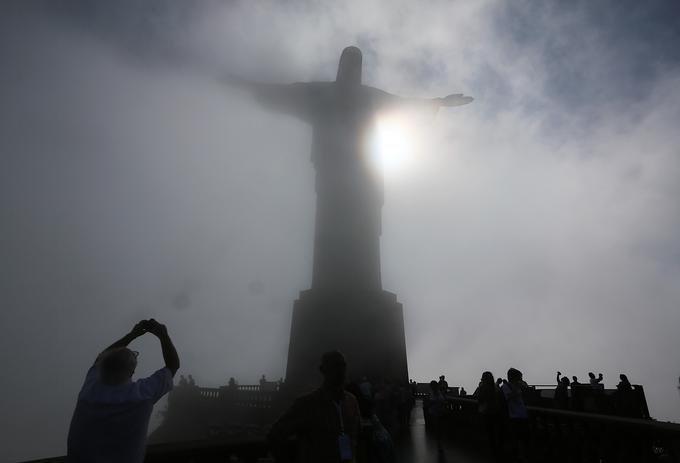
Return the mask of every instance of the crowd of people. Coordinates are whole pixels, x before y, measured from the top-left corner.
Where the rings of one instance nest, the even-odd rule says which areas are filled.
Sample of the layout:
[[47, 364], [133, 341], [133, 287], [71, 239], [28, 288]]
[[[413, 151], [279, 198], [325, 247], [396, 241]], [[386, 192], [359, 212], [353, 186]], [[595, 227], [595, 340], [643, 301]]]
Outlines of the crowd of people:
[[[507, 372], [507, 377], [495, 379], [490, 371], [483, 372], [478, 386], [472, 395], [477, 402], [477, 410], [492, 453], [498, 460], [507, 456], [508, 452], [519, 461], [525, 461], [530, 437], [529, 416], [527, 405], [536, 395], [536, 390], [524, 381], [522, 372], [511, 367]], [[574, 400], [583, 394], [604, 390], [603, 375], [588, 372], [589, 382], [585, 384], [579, 382], [575, 375], [571, 381], [558, 370], [552, 407], [562, 409], [571, 409], [575, 404]], [[444, 376], [440, 376], [439, 381], [430, 381], [430, 391], [424, 402], [424, 408], [439, 445], [443, 431], [442, 422], [447, 413], [447, 396], [452, 392]], [[633, 387], [625, 374], [621, 374], [614, 395], [616, 411], [620, 415], [636, 417], [635, 404], [637, 398], [633, 392]], [[466, 396], [463, 388], [456, 396]]]
[[[139, 321], [131, 331], [102, 351], [88, 371], [79, 395], [70, 426], [67, 444], [67, 461], [73, 463], [103, 461], [110, 462], [140, 463], [144, 460], [149, 420], [155, 403], [173, 388], [173, 379], [180, 366], [179, 357], [165, 326], [153, 319]], [[412, 384], [399, 385], [386, 382], [371, 383], [365, 378], [347, 385], [345, 358], [339, 351], [326, 352], [321, 358], [320, 371], [324, 379], [319, 389], [298, 399], [272, 427], [269, 436], [272, 452], [281, 462], [286, 460], [285, 443], [294, 435], [298, 444], [295, 454], [296, 461], [319, 462], [354, 461], [358, 451], [364, 453], [364, 461], [391, 462], [396, 458], [392, 435], [405, 429], [414, 403]], [[160, 340], [165, 366], [148, 377], [132, 380], [137, 364], [138, 353], [127, 347], [131, 342], [148, 333], [153, 334]], [[183, 388], [197, 387], [193, 377], [180, 376], [179, 385]], [[368, 432], [362, 440], [366, 445], [359, 449], [359, 434], [363, 428]], [[230, 386], [236, 387], [236, 381], [231, 377]], [[261, 386], [269, 383], [263, 375]]]
[[[148, 423], [155, 402], [172, 389], [174, 376], [179, 368], [179, 357], [164, 325], [152, 319], [139, 321], [127, 334], [100, 353], [88, 371], [77, 401], [68, 436], [68, 462], [108, 461], [142, 462], [144, 458]], [[286, 461], [286, 444], [292, 436], [298, 444], [295, 453], [297, 461], [317, 462], [354, 461], [358, 452], [365, 462], [395, 462], [394, 438], [407, 430], [416, 398], [422, 394], [416, 381], [401, 384], [383, 380], [371, 381], [366, 377], [347, 383], [345, 358], [340, 352], [332, 351], [322, 355], [319, 369], [324, 381], [317, 390], [298, 399], [272, 426], [269, 436], [272, 451], [278, 461]], [[490, 371], [483, 372], [478, 386], [472, 395], [491, 450], [497, 457], [509, 448], [521, 461], [525, 456], [530, 435], [529, 416], [526, 402], [533, 389], [524, 381], [522, 372], [510, 367], [505, 378], [495, 378]], [[427, 423], [441, 450], [445, 419], [449, 410], [451, 395], [466, 396], [465, 388], [451, 388], [443, 375], [429, 383], [429, 392], [422, 402]], [[165, 366], [148, 377], [132, 381], [138, 353], [127, 347], [130, 342], [148, 333], [157, 337], [161, 345]], [[588, 383], [582, 385], [574, 375], [571, 381], [558, 370], [554, 395], [554, 408], [571, 409], [577, 390], [603, 390], [603, 375], [590, 372]], [[619, 398], [632, 398], [633, 387], [626, 376], [621, 374], [616, 393]], [[193, 376], [179, 378], [179, 387], [196, 387]], [[264, 374], [260, 381], [261, 388], [269, 384]], [[232, 377], [229, 382], [232, 388], [238, 387]]]

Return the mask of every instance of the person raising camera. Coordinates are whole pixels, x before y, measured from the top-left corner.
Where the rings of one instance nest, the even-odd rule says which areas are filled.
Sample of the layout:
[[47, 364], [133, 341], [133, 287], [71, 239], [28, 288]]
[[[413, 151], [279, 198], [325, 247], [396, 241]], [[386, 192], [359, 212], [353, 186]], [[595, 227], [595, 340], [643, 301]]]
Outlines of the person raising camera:
[[[179, 357], [164, 325], [152, 319], [139, 321], [127, 334], [100, 353], [88, 371], [83, 385], [78, 396], [76, 407], [71, 421], [67, 443], [67, 462], [95, 462], [99, 461], [114, 462], [140, 463], [144, 461], [149, 420], [155, 403], [173, 387], [173, 378], [180, 365]], [[132, 376], [137, 365], [137, 352], [126, 348], [132, 341], [148, 332], [155, 335], [160, 341], [165, 366], [148, 377], [133, 381]]]

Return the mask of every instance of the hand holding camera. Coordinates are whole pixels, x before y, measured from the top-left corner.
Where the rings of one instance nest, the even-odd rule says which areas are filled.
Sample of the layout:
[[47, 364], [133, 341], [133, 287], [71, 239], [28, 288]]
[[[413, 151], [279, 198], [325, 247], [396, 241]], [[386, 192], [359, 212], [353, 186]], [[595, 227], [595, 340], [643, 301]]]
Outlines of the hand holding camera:
[[149, 319], [147, 322], [147, 331], [153, 334], [158, 337], [167, 336], [167, 330], [166, 326], [158, 322], [154, 319]]
[[137, 337], [141, 336], [147, 332], [153, 334], [158, 337], [160, 337], [167, 334], [167, 328], [162, 324], [158, 322], [154, 319], [150, 319], [146, 320], [142, 320], [135, 325], [131, 331], [131, 334]]

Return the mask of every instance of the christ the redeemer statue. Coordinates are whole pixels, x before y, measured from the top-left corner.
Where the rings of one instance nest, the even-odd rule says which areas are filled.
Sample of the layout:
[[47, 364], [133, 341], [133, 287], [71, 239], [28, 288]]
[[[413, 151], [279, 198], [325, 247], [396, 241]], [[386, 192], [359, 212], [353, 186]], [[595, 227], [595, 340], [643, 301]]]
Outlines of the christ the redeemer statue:
[[[402, 310], [393, 295], [382, 290], [380, 263], [381, 210], [383, 203], [383, 180], [371, 163], [369, 139], [377, 113], [403, 107], [421, 107], [435, 110], [443, 106], [457, 106], [470, 103], [473, 99], [456, 93], [443, 98], [425, 99], [402, 98], [369, 86], [362, 85], [362, 53], [357, 47], [346, 47], [342, 53], [335, 81], [285, 84], [261, 84], [230, 78], [229, 82], [247, 90], [265, 107], [294, 116], [310, 124], [313, 129], [312, 160], [316, 173], [315, 187], [317, 196], [312, 290], [303, 292], [294, 309], [287, 376], [287, 380], [297, 380], [311, 366], [315, 372], [320, 350], [338, 348], [346, 352], [350, 366], [366, 363], [365, 367], [357, 367], [355, 373], [370, 376], [398, 376], [400, 380], [407, 379]], [[395, 359], [376, 359], [366, 362], [353, 358], [372, 348], [372, 343], [361, 338], [386, 336], [380, 330], [397, 330], [392, 348], [380, 355], [403, 357], [398, 368], [405, 371], [392, 374], [379, 368], [376, 363], [389, 363]], [[375, 310], [389, 311], [390, 315], [378, 314]], [[375, 309], [377, 299], [379, 305], [391, 308]], [[312, 351], [310, 359], [305, 361], [307, 351]]]

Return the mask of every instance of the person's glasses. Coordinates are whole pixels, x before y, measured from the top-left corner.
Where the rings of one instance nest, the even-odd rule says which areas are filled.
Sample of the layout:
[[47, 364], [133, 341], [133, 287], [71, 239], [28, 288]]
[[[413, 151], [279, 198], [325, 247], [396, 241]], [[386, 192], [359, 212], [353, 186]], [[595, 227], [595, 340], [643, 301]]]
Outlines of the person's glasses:
[[139, 355], [139, 352], [137, 351], [130, 350], [130, 351], [133, 355], [135, 358], [136, 360]]

